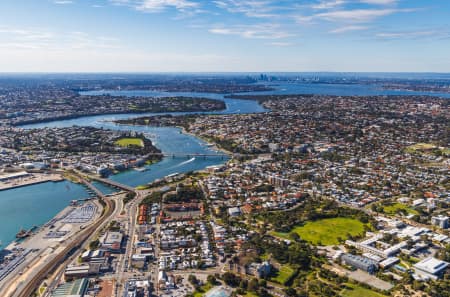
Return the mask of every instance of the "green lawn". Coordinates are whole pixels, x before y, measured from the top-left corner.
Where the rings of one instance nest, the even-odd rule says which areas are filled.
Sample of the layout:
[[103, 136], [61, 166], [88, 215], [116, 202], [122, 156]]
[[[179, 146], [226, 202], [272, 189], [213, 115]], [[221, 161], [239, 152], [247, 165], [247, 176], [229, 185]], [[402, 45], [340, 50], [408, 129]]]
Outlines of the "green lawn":
[[427, 143], [419, 143], [412, 145], [408, 147], [407, 146], [407, 150], [413, 151], [420, 150], [427, 150], [436, 148], [437, 147], [433, 144]]
[[294, 270], [290, 267], [286, 265], [282, 265], [284, 266], [281, 266], [276, 276], [271, 278], [270, 280], [274, 282], [276, 282], [283, 285], [284, 284], [287, 282], [294, 272]]
[[416, 153], [414, 152], [426, 153], [426, 151], [437, 149], [438, 149], [445, 155], [449, 155], [450, 153], [450, 148], [446, 147], [439, 147], [433, 144], [429, 143], [418, 143], [413, 145], [412, 145], [405, 148], [405, 151], [409, 153]]
[[386, 295], [384, 295], [366, 288], [353, 284], [347, 284], [345, 285], [349, 288], [343, 290], [340, 294], [340, 296], [345, 297], [386, 297]]
[[194, 293], [194, 297], [201, 297], [206, 293], [213, 288], [213, 284], [212, 286], [208, 281], [206, 284], [201, 287], [199, 291], [195, 291]]
[[122, 138], [118, 140], [115, 143], [120, 146], [125, 147], [132, 145], [143, 147], [144, 145], [142, 139], [138, 138]]
[[[332, 218], [330, 219], [326, 219], [315, 221], [309, 221], [303, 226], [296, 227], [291, 231], [296, 233], [303, 239], [315, 245], [335, 245], [339, 244], [338, 238], [347, 239], [347, 234], [354, 236], [359, 236], [364, 235], [364, 224], [358, 220], [350, 218]], [[284, 233], [274, 232], [273, 235], [284, 238], [289, 238], [289, 233]]]
[[383, 209], [386, 214], [393, 215], [398, 214], [396, 213], [400, 210], [403, 210], [407, 212], [409, 214], [418, 215], [419, 213], [415, 210], [411, 208], [404, 204], [398, 203], [394, 203], [396, 204], [385, 206], [384, 205]]

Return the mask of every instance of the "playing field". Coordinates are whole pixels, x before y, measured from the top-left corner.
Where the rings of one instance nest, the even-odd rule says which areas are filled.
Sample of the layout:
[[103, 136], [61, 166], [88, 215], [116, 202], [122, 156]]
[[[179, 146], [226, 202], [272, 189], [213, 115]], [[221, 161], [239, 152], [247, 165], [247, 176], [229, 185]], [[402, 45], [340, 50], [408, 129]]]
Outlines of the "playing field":
[[275, 277], [271, 278], [271, 280], [280, 284], [284, 284], [287, 282], [294, 272], [294, 270], [290, 267], [286, 265], [282, 265], [284, 266], [281, 266]]
[[123, 147], [127, 147], [131, 145], [143, 147], [144, 145], [142, 139], [138, 138], [121, 138], [115, 142], [116, 144]]
[[351, 284], [347, 284], [348, 288], [343, 290], [340, 294], [340, 296], [345, 297], [363, 297], [361, 296], [368, 297], [387, 297], [384, 295], [379, 293], [365, 288], [360, 286]]
[[404, 204], [398, 203], [394, 203], [396, 204], [385, 206], [383, 208], [384, 212], [391, 215], [395, 215], [399, 210], [403, 210], [407, 212], [409, 214], [417, 215], [419, 214], [416, 210], [412, 209], [406, 205]]
[[[364, 224], [356, 219], [346, 218], [332, 218], [330, 219], [326, 219], [315, 221], [309, 221], [303, 226], [296, 227], [290, 232], [295, 232], [303, 239], [315, 245], [335, 245], [339, 244], [338, 238], [346, 240], [349, 234], [353, 236], [357, 236], [364, 235]], [[274, 233], [275, 236], [285, 238], [289, 238], [289, 233]]]

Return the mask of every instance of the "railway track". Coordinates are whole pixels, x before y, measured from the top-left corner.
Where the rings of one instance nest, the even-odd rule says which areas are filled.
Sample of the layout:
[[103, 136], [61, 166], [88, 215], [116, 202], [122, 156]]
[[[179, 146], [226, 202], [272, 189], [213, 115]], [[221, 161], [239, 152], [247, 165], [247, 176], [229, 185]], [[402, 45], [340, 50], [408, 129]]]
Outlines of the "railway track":
[[106, 210], [101, 218], [93, 225], [85, 229], [83, 233], [73, 242], [60, 253], [53, 258], [50, 262], [44, 265], [26, 285], [22, 288], [15, 291], [10, 297], [29, 297], [33, 295], [33, 294], [49, 273], [51, 273], [56, 267], [64, 262], [68, 258], [89, 239], [90, 235], [96, 231], [114, 212], [115, 205], [114, 201], [109, 199], [105, 199], [106, 206], [107, 210]]

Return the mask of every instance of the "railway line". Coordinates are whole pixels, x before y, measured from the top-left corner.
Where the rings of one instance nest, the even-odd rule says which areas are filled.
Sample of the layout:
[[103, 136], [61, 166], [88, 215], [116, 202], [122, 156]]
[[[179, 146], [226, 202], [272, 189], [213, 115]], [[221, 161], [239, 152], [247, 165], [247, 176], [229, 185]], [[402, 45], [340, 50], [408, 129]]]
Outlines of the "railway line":
[[17, 288], [15, 292], [9, 296], [14, 297], [28, 297], [32, 295], [46, 277], [50, 273], [63, 263], [73, 255], [90, 237], [99, 227], [113, 215], [115, 208], [115, 203], [114, 201], [103, 196], [103, 200], [106, 204], [105, 208], [106, 210], [98, 221], [84, 230], [80, 235], [61, 252], [57, 255], [49, 262], [44, 265], [39, 271], [35, 273], [34, 277], [30, 280], [21, 288]]

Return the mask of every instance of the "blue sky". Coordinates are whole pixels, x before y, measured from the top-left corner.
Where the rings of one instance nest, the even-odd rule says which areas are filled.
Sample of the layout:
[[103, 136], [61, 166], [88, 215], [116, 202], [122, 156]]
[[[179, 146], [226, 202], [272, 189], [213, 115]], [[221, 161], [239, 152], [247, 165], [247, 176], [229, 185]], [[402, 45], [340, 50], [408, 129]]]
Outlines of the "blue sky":
[[450, 72], [450, 0], [301, 0], [297, 1], [247, 0], [219, 0], [215, 1], [189, 0], [2, 0], [0, 4], [0, 72], [186, 72], [275, 71], [333, 71]]

